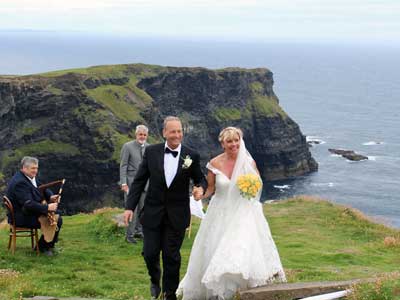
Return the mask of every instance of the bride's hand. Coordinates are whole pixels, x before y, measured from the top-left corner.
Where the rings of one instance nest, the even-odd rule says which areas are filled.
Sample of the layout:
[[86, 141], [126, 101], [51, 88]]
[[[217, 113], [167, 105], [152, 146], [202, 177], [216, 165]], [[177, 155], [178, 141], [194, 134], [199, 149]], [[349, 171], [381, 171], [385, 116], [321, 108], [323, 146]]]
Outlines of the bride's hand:
[[195, 187], [197, 186], [193, 187], [192, 194], [195, 200], [197, 201], [201, 200], [204, 193], [204, 191], [202, 187]]

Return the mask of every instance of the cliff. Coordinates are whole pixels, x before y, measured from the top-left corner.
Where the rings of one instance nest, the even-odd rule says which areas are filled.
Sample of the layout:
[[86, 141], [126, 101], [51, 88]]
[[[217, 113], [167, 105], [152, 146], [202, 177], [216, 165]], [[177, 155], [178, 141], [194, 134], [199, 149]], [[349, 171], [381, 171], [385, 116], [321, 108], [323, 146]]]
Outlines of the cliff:
[[119, 155], [122, 144], [133, 138], [135, 126], [143, 122], [150, 127], [149, 143], [162, 142], [162, 119], [168, 115], [177, 115], [182, 119], [185, 132], [184, 143], [200, 152], [203, 165], [213, 156], [221, 152], [217, 137], [220, 130], [227, 126], [237, 126], [243, 129], [248, 149], [254, 157], [264, 180], [276, 180], [300, 175], [317, 170], [317, 164], [311, 156], [305, 139], [296, 123], [283, 111], [273, 90], [273, 73], [266, 69], [244, 69], [230, 68], [218, 70], [199, 68], [178, 68], [137, 64], [127, 65], [103, 66], [54, 72], [28, 76], [0, 76], [0, 184], [4, 189], [4, 183], [18, 168], [18, 163], [24, 154], [39, 157], [41, 178], [45, 181], [67, 178], [63, 199], [63, 206], [69, 213], [88, 210], [106, 205], [123, 203], [118, 189], [119, 171]]

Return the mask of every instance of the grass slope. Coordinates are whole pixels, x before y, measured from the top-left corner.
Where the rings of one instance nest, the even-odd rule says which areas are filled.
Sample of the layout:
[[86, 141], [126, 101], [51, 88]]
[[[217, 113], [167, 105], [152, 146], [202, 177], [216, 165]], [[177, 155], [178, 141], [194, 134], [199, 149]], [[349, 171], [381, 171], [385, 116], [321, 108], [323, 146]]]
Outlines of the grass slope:
[[[118, 228], [108, 220], [119, 211], [106, 209], [94, 214], [83, 214], [65, 217], [59, 245], [60, 253], [53, 257], [36, 257], [29, 247], [29, 240], [17, 239], [17, 250], [14, 256], [6, 251], [7, 237], [6, 225], [0, 232], [0, 278], [0, 299], [19, 299], [20, 295], [25, 296], [44, 295], [65, 297], [70, 296], [91, 297], [113, 299], [149, 299], [147, 272], [141, 254], [141, 244], [132, 246], [124, 241], [123, 230]], [[304, 281], [336, 280], [369, 277], [384, 273], [396, 271], [400, 262], [400, 232], [369, 221], [358, 212], [348, 208], [334, 205], [328, 202], [301, 197], [264, 206], [265, 211], [289, 281], [293, 282]], [[193, 239], [186, 238], [182, 248], [182, 276], [186, 267]], [[197, 230], [199, 221], [194, 223], [194, 234]]]
[[4, 170], [8, 165], [12, 164], [16, 164], [21, 158], [27, 155], [32, 155], [33, 152], [37, 156], [50, 153], [63, 154], [69, 156], [80, 155], [80, 150], [76, 147], [74, 145], [56, 141], [51, 140], [46, 138], [46, 139], [37, 142], [26, 144], [20, 147], [10, 150], [6, 150], [5, 153], [0, 161], [0, 164]]

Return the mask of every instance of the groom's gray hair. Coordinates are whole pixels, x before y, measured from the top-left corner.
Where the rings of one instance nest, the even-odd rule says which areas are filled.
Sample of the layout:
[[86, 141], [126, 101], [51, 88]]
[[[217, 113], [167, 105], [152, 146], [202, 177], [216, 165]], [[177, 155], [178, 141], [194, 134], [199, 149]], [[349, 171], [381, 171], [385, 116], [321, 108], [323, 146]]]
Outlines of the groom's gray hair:
[[180, 119], [178, 117], [174, 116], [168, 116], [164, 119], [163, 128], [165, 129], [168, 122], [173, 121], [178, 121], [182, 123]]

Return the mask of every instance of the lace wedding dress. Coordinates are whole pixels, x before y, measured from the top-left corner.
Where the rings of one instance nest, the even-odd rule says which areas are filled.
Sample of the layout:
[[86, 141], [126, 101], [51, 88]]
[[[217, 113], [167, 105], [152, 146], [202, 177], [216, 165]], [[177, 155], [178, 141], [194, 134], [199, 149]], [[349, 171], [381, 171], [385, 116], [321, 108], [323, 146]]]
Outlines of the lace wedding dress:
[[226, 299], [232, 298], [237, 291], [266, 284], [273, 281], [286, 281], [279, 255], [263, 212], [262, 205], [259, 201], [261, 190], [254, 200], [250, 201], [241, 197], [236, 185], [236, 180], [239, 175], [256, 172], [252, 166], [252, 158], [245, 148], [244, 142], [241, 140], [241, 146], [231, 179], [210, 164], [206, 167], [216, 175], [216, 188], [215, 193], [210, 202], [206, 215], [201, 224], [193, 245], [186, 274], [180, 284], [177, 293], [183, 300]]

